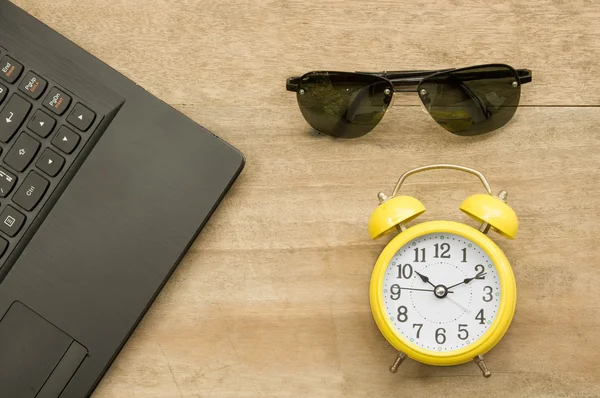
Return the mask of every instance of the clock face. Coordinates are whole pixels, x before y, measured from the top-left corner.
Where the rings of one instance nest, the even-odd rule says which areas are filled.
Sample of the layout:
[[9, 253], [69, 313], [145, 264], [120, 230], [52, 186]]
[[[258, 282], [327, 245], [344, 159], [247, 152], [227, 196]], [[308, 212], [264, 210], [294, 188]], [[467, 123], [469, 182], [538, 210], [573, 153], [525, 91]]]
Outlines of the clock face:
[[453, 351], [467, 346], [478, 340], [489, 329], [497, 314], [501, 297], [500, 282], [495, 265], [485, 251], [473, 242], [459, 235], [447, 233], [434, 233], [421, 236], [410, 241], [398, 250], [388, 265], [384, 275], [383, 290], [383, 301], [387, 315], [395, 329], [411, 343], [423, 348], [443, 352]]

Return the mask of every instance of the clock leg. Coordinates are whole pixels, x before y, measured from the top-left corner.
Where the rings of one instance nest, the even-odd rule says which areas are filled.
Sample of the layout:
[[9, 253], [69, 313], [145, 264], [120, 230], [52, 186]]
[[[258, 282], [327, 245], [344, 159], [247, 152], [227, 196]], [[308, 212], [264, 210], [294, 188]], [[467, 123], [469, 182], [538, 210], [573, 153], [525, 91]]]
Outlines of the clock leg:
[[474, 361], [478, 366], [482, 372], [482, 373], [485, 378], [489, 378], [491, 376], [491, 372], [488, 369], [485, 363], [482, 355], [478, 355], [478, 356], [474, 358]]
[[406, 358], [407, 356], [405, 353], [401, 352], [399, 352], [394, 362], [390, 367], [389, 369], [391, 373], [397, 373], [399, 367]]

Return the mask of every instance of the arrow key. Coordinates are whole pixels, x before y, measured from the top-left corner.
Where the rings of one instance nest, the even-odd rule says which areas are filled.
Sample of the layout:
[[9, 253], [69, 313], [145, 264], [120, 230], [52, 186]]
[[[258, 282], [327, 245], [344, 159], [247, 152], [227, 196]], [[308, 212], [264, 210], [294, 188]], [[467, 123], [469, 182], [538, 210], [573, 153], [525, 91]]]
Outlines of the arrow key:
[[73, 152], [77, 146], [80, 140], [80, 136], [65, 126], [61, 126], [59, 130], [55, 136], [52, 140], [52, 144], [59, 149], [64, 152], [68, 154]]
[[81, 131], [87, 131], [92, 124], [96, 116], [95, 113], [80, 103], [77, 103], [70, 114], [67, 119], [67, 121]]
[[21, 172], [26, 169], [33, 159], [40, 148], [40, 143], [26, 133], [22, 133], [15, 142], [11, 149], [8, 152], [4, 160], [6, 164], [16, 171]]
[[44, 112], [38, 110], [34, 115], [30, 121], [27, 126], [28, 128], [39, 136], [45, 138], [49, 136], [53, 129], [56, 123], [55, 119], [51, 117]]
[[[42, 154], [36, 163], [36, 167], [51, 177], [55, 177], [61, 170], [65, 162], [65, 159], [50, 149], [46, 149]], [[2, 182], [0, 178], [0, 185]]]

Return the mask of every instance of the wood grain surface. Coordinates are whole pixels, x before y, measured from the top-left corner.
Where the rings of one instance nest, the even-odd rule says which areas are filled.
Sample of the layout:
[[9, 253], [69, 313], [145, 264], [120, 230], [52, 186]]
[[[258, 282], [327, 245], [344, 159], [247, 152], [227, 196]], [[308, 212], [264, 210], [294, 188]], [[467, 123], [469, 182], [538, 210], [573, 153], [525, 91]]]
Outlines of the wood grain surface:
[[[241, 150], [248, 156], [246, 169], [99, 386], [94, 397], [213, 397], [452, 397], [471, 396], [510, 397], [600, 396], [600, 226], [600, 3], [596, 1], [461, 1], [419, 0], [414, 2], [325, 0], [279, 1], [112, 0], [88, 2], [77, 0], [17, 0], [17, 4]], [[439, 369], [407, 361], [394, 376], [387, 369], [396, 353], [377, 331], [369, 310], [368, 285], [373, 264], [389, 238], [371, 242], [365, 226], [379, 190], [390, 191], [400, 174], [410, 168], [437, 162], [457, 163], [481, 170], [496, 190], [507, 189], [510, 203], [520, 217], [521, 230], [514, 242], [492, 235], [512, 262], [519, 291], [516, 316], [506, 337], [485, 358], [494, 376], [484, 380], [474, 364]], [[407, 94], [388, 113], [375, 131], [362, 139], [342, 141], [313, 135], [298, 110], [294, 94], [284, 91], [285, 77], [313, 70], [388, 70], [461, 66], [499, 61], [533, 70], [534, 82], [522, 88], [522, 105], [511, 123], [497, 132], [474, 138], [455, 137], [437, 126], [420, 108], [415, 94]], [[477, 179], [457, 173], [440, 171], [409, 179], [406, 192], [421, 198], [429, 210], [418, 220], [449, 219], [473, 224], [457, 208], [463, 198], [481, 190]]]

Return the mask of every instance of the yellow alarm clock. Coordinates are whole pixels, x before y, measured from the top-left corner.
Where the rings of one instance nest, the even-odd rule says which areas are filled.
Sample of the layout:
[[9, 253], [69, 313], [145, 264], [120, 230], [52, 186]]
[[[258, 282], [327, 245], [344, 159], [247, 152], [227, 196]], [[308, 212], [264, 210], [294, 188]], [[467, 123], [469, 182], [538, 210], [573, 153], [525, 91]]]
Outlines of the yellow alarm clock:
[[[495, 197], [488, 182], [480, 172], [466, 167], [446, 164], [440, 164], [417, 168], [404, 173], [397, 182], [391, 197], [378, 193], [380, 203], [370, 216], [368, 227], [370, 236], [375, 239], [396, 230], [400, 233], [390, 241], [377, 260], [372, 273], [370, 285], [370, 304], [377, 326], [386, 339], [399, 353], [389, 370], [394, 373], [406, 357], [428, 365], [449, 366], [475, 361], [486, 378], [491, 375], [482, 356], [494, 347], [506, 333], [514, 314], [516, 302], [516, 283], [510, 264], [502, 251], [487, 235], [490, 229], [512, 240], [518, 231], [518, 220], [516, 214], [506, 203], [507, 193], [503, 190]], [[397, 195], [406, 178], [414, 174], [435, 169], [449, 169], [461, 171], [477, 176], [483, 184], [487, 193], [471, 195], [460, 206], [460, 210], [481, 223], [479, 229], [453, 221], [431, 221], [409, 226], [405, 225], [426, 211], [424, 205], [414, 197]]]

